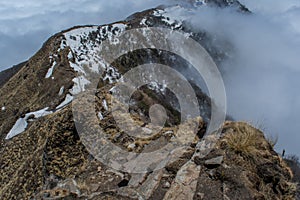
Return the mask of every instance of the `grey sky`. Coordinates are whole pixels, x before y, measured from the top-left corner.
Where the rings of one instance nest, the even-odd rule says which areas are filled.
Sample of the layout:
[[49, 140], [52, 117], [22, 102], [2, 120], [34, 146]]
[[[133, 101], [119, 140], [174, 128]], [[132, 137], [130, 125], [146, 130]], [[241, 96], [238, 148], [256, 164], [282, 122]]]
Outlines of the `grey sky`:
[[235, 51], [229, 53], [229, 59], [220, 66], [223, 72], [223, 77], [225, 84], [228, 106], [228, 113], [237, 120], [243, 120], [263, 128], [264, 132], [270, 136], [279, 138], [276, 148], [280, 153], [284, 148], [288, 154], [296, 154], [300, 157], [300, 119], [299, 115], [300, 107], [300, 18], [300, 1], [290, 0], [281, 1], [277, 0], [241, 0], [255, 15], [243, 15], [229, 9], [199, 8], [195, 15], [191, 20], [194, 26], [204, 30], [214, 36], [218, 45], [223, 41], [229, 41]]
[[[300, 157], [300, 119], [299, 115], [300, 111], [300, 13], [300, 0], [241, 0], [241, 2], [247, 4], [249, 8], [257, 14], [257, 17], [248, 23], [249, 28], [242, 28], [240, 34], [254, 30], [251, 35], [248, 33], [245, 37], [241, 37], [238, 45], [243, 52], [240, 61], [237, 61], [241, 67], [246, 62], [245, 71], [240, 70], [236, 70], [227, 79], [228, 85], [233, 92], [229, 95], [232, 101], [229, 106], [232, 112], [239, 118], [253, 121], [257, 120], [264, 125], [267, 133], [273, 135], [278, 135], [279, 139], [276, 149], [279, 151], [286, 148], [288, 154], [296, 154]], [[249, 91], [247, 95], [240, 96], [247, 90]], [[256, 48], [253, 52], [250, 52], [252, 48]]]
[[62, 30], [76, 25], [97, 24], [102, 24], [124, 19], [124, 18], [133, 13], [141, 10], [159, 5], [163, 1], [153, 0], [62, 0], [54, 0], [50, 1], [42, 0], [14, 0], [10, 1], [0, 0], [0, 53], [1, 57], [0, 64], [0, 71], [11, 66], [27, 59], [31, 56], [41, 47], [42, 43], [52, 35]]

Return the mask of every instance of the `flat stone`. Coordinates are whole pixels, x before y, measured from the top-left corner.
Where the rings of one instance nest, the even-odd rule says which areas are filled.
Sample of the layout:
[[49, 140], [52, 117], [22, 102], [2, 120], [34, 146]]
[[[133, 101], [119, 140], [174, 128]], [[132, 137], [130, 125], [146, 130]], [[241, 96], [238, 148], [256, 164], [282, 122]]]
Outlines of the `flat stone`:
[[149, 199], [157, 188], [158, 188], [159, 185], [162, 177], [163, 175], [163, 170], [158, 170], [156, 171], [155, 171], [148, 176], [146, 180], [137, 190], [139, 193], [143, 195], [144, 199]]
[[204, 164], [209, 167], [216, 167], [222, 164], [224, 158], [223, 156], [219, 156], [208, 160], [206, 160]]
[[131, 178], [128, 185], [133, 187], [137, 187], [147, 178], [147, 174], [145, 173], [136, 173], [138, 174], [133, 174], [132, 173]]
[[170, 182], [167, 181], [163, 186], [163, 188], [170, 188], [171, 185]]
[[203, 199], [204, 199], [204, 195], [206, 194], [198, 192], [197, 195], [198, 198]]
[[172, 183], [170, 188], [167, 192], [164, 197], [164, 200], [176, 200], [189, 199], [193, 199], [196, 190], [198, 177], [201, 170], [201, 166], [197, 166], [194, 162], [190, 161], [183, 165], [182, 167], [178, 172], [176, 176], [174, 181]]

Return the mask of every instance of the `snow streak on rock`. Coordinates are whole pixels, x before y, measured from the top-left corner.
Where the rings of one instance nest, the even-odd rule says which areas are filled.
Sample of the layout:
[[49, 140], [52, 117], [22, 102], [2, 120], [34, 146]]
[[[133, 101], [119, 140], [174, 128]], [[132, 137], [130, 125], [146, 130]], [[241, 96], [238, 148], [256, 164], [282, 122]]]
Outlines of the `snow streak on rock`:
[[26, 130], [28, 123], [28, 121], [33, 121], [41, 117], [48, 115], [52, 113], [52, 111], [48, 111], [49, 108], [48, 107], [34, 112], [27, 113], [24, 118], [19, 118], [13, 127], [7, 135], [5, 139], [9, 139], [21, 133]]
[[[100, 56], [99, 49], [100, 51], [102, 41], [109, 39], [113, 44], [119, 41], [112, 37], [119, 34], [127, 28], [125, 24], [120, 23], [112, 25], [96, 26], [76, 28], [64, 33], [65, 38], [61, 41], [61, 45], [57, 50], [57, 53], [69, 46], [70, 50], [68, 58], [71, 67], [76, 72], [77, 76], [72, 80], [74, 84], [65, 98], [53, 111], [48, 111], [48, 107], [34, 112], [27, 113], [24, 118], [19, 118], [7, 135], [5, 139], [9, 139], [21, 133], [26, 130], [29, 120], [36, 119], [60, 110], [70, 103], [74, 100], [74, 95], [78, 94], [86, 89], [86, 87], [90, 82], [87, 77], [91, 72], [103, 75], [102, 73], [106, 72], [104, 79], [108, 79], [110, 83], [116, 81], [120, 78], [118, 71], [112, 67], [107, 66]], [[58, 54], [54, 54], [49, 56], [50, 62], [52, 64], [45, 76], [45, 78], [51, 78], [57, 64], [55, 60]], [[64, 91], [64, 86], [61, 86], [58, 96], [62, 95]], [[5, 107], [2, 107], [1, 111], [5, 111]]]
[[61, 96], [64, 92], [64, 86], [62, 86], [59, 91], [58, 95]]
[[118, 40], [112, 37], [119, 34], [125, 30], [126, 26], [125, 24], [120, 23], [118, 24], [99, 26], [83, 27], [71, 30], [63, 34], [65, 38], [62, 42], [62, 44], [66, 44], [66, 46], [70, 47], [70, 51], [68, 55], [69, 62], [71, 67], [77, 73], [77, 77], [73, 79], [74, 84], [72, 88], [68, 91], [71, 93], [67, 95], [65, 101], [58, 107], [65, 106], [73, 100], [73, 96], [80, 93], [80, 92], [85, 91], [86, 87], [90, 82], [88, 79], [88, 74], [93, 73], [97, 73], [103, 76], [103, 72], [110, 72], [105, 74], [104, 80], [109, 80], [110, 84], [120, 78], [118, 71], [112, 67], [108, 66], [107, 65], [100, 56], [101, 44], [104, 40], [108, 40], [113, 43], [118, 43]]
[[56, 61], [54, 61], [52, 65], [49, 69], [45, 77], [46, 78], [50, 78], [52, 75], [54, 69], [56, 65]]

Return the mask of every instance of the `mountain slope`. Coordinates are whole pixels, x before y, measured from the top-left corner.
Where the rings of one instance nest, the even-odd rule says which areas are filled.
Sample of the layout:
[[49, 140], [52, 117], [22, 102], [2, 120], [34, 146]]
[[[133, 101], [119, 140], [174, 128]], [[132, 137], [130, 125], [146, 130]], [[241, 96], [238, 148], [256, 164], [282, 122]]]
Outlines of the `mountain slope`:
[[[190, 6], [177, 5], [169, 7], [163, 6], [137, 13], [122, 21], [107, 25], [75, 27], [52, 36], [43, 46], [0, 90], [0, 106], [6, 107], [0, 111], [0, 167], [0, 199], [222, 199], [293, 199], [295, 186], [291, 181], [293, 175], [285, 163], [266, 140], [262, 132], [244, 122], [227, 122], [223, 124], [221, 138], [214, 136], [202, 138], [208, 123], [213, 102], [209, 98], [192, 78], [193, 71], [188, 70], [188, 63], [168, 52], [162, 52], [149, 48], [139, 51], [132, 52], [115, 60], [111, 65], [106, 65], [98, 52], [106, 39], [114, 41], [114, 37], [127, 30], [142, 27], [165, 27], [170, 29], [184, 31], [203, 45], [217, 62], [221, 62], [226, 53], [213, 46], [209, 35], [205, 33], [193, 32], [192, 27], [186, 26], [184, 17], [176, 14], [182, 12], [189, 12], [192, 6], [232, 6], [240, 11], [249, 11], [236, 1], [220, 0], [212, 1], [192, 1]], [[119, 128], [112, 113], [112, 90], [118, 81], [122, 81], [122, 75], [140, 64], [157, 62], [171, 66], [180, 71], [185, 71], [186, 75], [197, 95], [201, 116], [179, 125], [180, 117], [177, 100], [173, 92], [157, 84], [144, 86], [134, 93], [130, 106], [131, 117], [135, 123], [148, 130], [151, 119], [148, 109], [158, 103], [164, 106], [168, 117], [165, 127], [157, 134], [144, 138], [132, 136]], [[95, 103], [94, 114], [99, 118], [92, 118], [90, 131], [95, 123], [102, 128], [111, 143], [128, 152], [150, 152], [172, 141], [179, 133], [180, 126], [189, 127], [197, 120], [197, 133], [187, 147], [174, 152], [161, 169], [150, 167], [143, 173], [129, 173], [114, 169], [96, 159], [86, 146], [85, 138], [80, 134], [81, 130], [74, 123], [74, 111], [71, 103], [76, 95], [90, 87], [89, 82], [91, 76], [97, 76], [99, 82], [94, 95]], [[83, 114], [86, 108], [84, 100], [77, 107]], [[125, 115], [124, 123], [128, 120]]]
[[0, 72], [0, 87], [1, 87], [13, 76], [24, 66], [26, 65], [26, 61], [24, 62], [23, 62], [10, 68]]

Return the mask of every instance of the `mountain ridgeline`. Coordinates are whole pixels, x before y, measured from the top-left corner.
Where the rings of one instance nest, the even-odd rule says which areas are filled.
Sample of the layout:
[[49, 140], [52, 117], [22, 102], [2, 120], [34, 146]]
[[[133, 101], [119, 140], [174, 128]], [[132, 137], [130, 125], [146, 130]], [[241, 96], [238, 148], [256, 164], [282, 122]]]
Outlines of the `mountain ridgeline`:
[[[167, 6], [161, 6], [134, 14], [123, 20], [112, 24], [79, 26], [58, 33], [49, 38], [38, 52], [27, 61], [1, 73], [0, 92], [0, 199], [149, 199], [208, 199], [295, 199], [297, 187], [292, 170], [288, 166], [283, 158], [275, 152], [272, 145], [260, 130], [245, 122], [225, 121], [218, 136], [213, 134], [205, 136], [214, 103], [205, 92], [205, 88], [199, 82], [202, 76], [198, 76], [187, 61], [171, 52], [148, 48], [132, 51], [115, 59], [110, 65], [104, 63], [99, 53], [99, 49], [105, 49], [105, 40], [118, 43], [115, 37], [126, 31], [146, 27], [159, 27], [181, 31], [201, 44], [217, 64], [226, 59], [226, 52], [213, 44], [214, 37], [208, 33], [195, 30], [186, 21], [185, 14], [199, 6], [208, 7], [231, 8], [242, 14], [252, 13], [236, 0], [216, 0], [196, 1], [192, 0], [182, 4]], [[130, 118], [144, 131], [149, 132], [149, 136], [142, 138], [129, 134], [120, 128], [113, 114], [113, 91], [118, 82], [123, 81], [123, 75], [138, 66], [149, 63], [159, 63], [169, 66], [182, 73], [194, 90], [201, 115], [185, 122], [181, 122], [180, 103], [173, 91], [155, 82], [138, 88], [131, 96], [129, 107]], [[153, 152], [179, 137], [185, 139], [185, 132], [196, 120], [197, 126], [192, 141], [184, 148], [171, 152], [167, 159], [153, 167], [149, 164], [148, 168], [139, 173], [135, 173], [136, 166], [128, 165], [130, 158], [115, 165], [109, 165], [100, 161], [86, 146], [91, 142], [82, 137], [81, 132], [93, 130], [92, 125], [86, 129], [76, 126], [72, 104], [76, 96], [91, 88], [89, 77], [97, 77], [97, 86], [93, 94], [94, 112], [90, 122], [104, 129], [106, 140], [125, 152], [139, 154]], [[155, 134], [151, 134], [151, 107], [158, 104], [165, 108], [166, 121], [163, 128]], [[86, 113], [85, 96], [76, 106], [78, 113]], [[126, 124], [129, 119], [121, 112], [120, 116]], [[90, 132], [92, 140], [99, 139]], [[150, 40], [142, 42], [149, 42], [145, 46], [153, 45]], [[136, 39], [125, 42], [141, 42]]]

